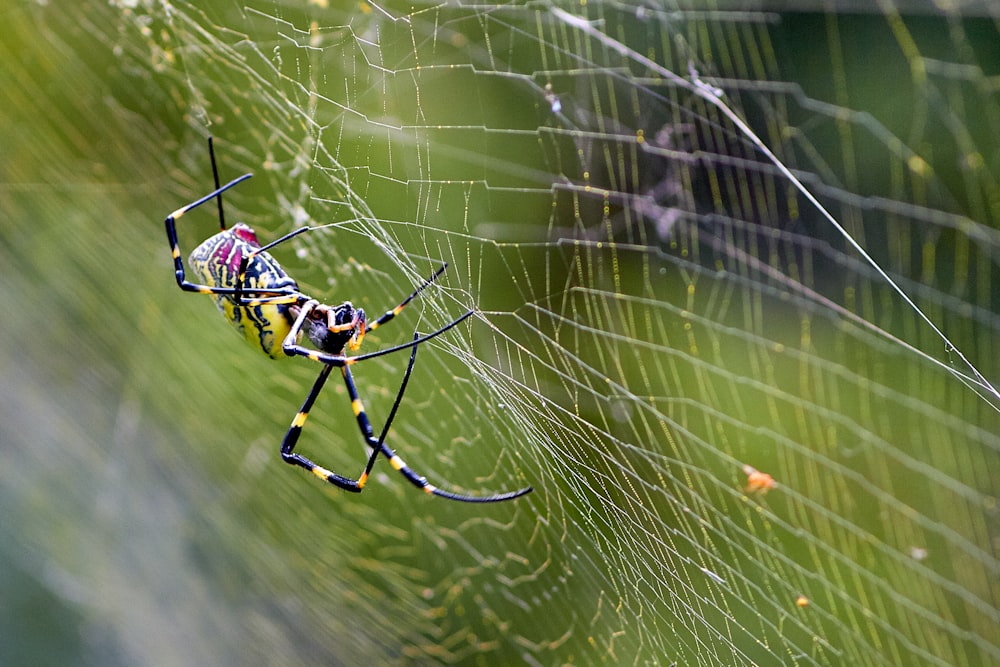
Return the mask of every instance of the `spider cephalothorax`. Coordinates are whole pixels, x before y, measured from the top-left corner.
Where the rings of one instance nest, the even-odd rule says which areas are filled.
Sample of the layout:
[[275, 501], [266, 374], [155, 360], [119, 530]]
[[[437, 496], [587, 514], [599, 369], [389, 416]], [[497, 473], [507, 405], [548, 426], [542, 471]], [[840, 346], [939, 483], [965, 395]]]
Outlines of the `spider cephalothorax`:
[[320, 350], [332, 354], [339, 354], [346, 348], [353, 351], [359, 348], [367, 331], [366, 317], [364, 310], [355, 307], [348, 301], [336, 306], [317, 305], [307, 318], [305, 332], [308, 339]]

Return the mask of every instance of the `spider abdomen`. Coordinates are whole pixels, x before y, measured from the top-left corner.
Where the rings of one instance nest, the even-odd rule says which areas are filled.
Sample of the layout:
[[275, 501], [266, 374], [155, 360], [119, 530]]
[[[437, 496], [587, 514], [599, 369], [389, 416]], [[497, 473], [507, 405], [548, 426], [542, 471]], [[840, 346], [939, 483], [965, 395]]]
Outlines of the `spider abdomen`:
[[[206, 285], [227, 288], [238, 287], [241, 260], [261, 247], [254, 232], [247, 224], [240, 223], [220, 232], [204, 241], [190, 255], [189, 264]], [[228, 294], [215, 294], [214, 299], [221, 313], [253, 347], [276, 359], [286, 358], [281, 344], [290, 331], [294, 318], [290, 311], [290, 304], [278, 304], [240, 305], [236, 297]], [[243, 288], [248, 300], [260, 293], [253, 290], [283, 289], [298, 290], [297, 284], [268, 252], [261, 252], [252, 256], [247, 266]]]

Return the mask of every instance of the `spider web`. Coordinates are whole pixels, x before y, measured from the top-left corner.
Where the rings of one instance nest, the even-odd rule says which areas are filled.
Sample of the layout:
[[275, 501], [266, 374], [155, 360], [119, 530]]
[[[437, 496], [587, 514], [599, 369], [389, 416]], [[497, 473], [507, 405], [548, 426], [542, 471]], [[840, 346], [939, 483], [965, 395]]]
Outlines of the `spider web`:
[[[476, 319], [425, 346], [389, 442], [418, 473], [445, 488], [478, 494], [534, 485], [534, 494], [505, 506], [467, 507], [422, 497], [383, 462], [363, 497], [326, 492], [276, 463], [275, 445], [316, 369], [252, 365], [268, 379], [242, 389], [225, 430], [244, 429], [256, 417], [263, 436], [231, 448], [252, 479], [201, 479], [224, 499], [192, 521], [193, 533], [219, 535], [212, 548], [196, 546], [203, 579], [230, 615], [211, 618], [227, 656], [268, 655], [276, 663], [358, 659], [617, 664], [998, 664], [997, 511], [1000, 395], [990, 382], [997, 376], [1000, 133], [998, 19], [956, 4], [952, 13], [903, 14], [888, 0], [870, 15], [784, 14], [615, 4], [353, 6], [345, 13], [317, 1], [306, 8], [254, 1], [228, 10], [120, 2], [114, 10], [119, 57], [183, 111], [187, 138], [169, 158], [185, 202], [210, 188], [204, 134], [214, 134], [226, 179], [251, 170], [256, 178], [227, 197], [228, 216], [246, 220], [268, 241], [302, 224], [320, 227], [275, 251], [308, 292], [332, 304], [348, 298], [377, 315], [446, 261], [450, 269], [398, 320], [365, 342], [373, 350], [437, 328], [474, 306]], [[346, 474], [362, 465], [361, 443], [337, 387], [311, 417], [301, 445], [316, 462]], [[406, 354], [358, 365], [358, 382], [377, 430], [393, 398]], [[235, 349], [197, 382], [214, 383], [225, 364], [254, 364], [247, 349]], [[181, 233], [188, 249], [212, 227], [210, 210]], [[196, 452], [210, 425], [187, 426], [183, 447]], [[206, 467], [223, 466], [225, 453], [200, 453]], [[191, 338], [212, 338], [208, 313]], [[259, 415], [262, 392], [275, 414]]]

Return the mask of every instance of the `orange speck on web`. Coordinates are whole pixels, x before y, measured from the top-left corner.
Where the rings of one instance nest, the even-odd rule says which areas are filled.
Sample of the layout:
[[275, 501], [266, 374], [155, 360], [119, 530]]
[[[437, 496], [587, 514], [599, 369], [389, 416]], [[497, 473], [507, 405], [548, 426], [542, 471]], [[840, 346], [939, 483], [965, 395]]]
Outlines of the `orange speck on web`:
[[742, 470], [747, 476], [747, 483], [745, 489], [746, 492], [752, 494], [765, 494], [777, 485], [773, 477], [769, 474], [761, 472], [749, 465], [744, 465]]

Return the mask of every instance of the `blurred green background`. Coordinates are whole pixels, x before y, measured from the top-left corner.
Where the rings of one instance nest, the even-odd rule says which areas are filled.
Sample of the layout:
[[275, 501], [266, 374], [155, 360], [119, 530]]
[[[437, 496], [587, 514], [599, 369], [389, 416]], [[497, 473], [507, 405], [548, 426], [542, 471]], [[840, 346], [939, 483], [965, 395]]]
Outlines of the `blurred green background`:
[[[285, 664], [430, 663], [855, 664], [997, 664], [997, 413], [958, 382], [881, 341], [865, 340], [845, 321], [754, 283], [753, 273], [703, 240], [610, 235], [637, 247], [573, 246], [558, 182], [574, 172], [562, 160], [577, 153], [582, 166], [613, 174], [617, 157], [597, 151], [584, 159], [578, 135], [537, 136], [552, 109], [542, 93], [470, 66], [412, 74], [421, 59], [461, 54], [496, 73], [542, 69], [515, 39], [524, 26], [549, 36], [529, 12], [503, 32], [512, 48], [477, 42], [477, 25], [430, 6], [403, 20], [380, 20], [380, 8], [213, 3], [209, 8], [90, 2], [70, 6], [6, 2], [0, 73], [0, 306], [4, 342], [0, 349], [0, 664]], [[348, 298], [373, 314], [393, 305], [442, 260], [452, 268], [412, 312], [365, 343], [372, 349], [430, 330], [475, 305], [486, 313], [422, 351], [391, 440], [408, 463], [442, 487], [477, 493], [536, 486], [528, 499], [485, 508], [426, 498], [380, 463], [369, 490], [359, 498], [328, 489], [280, 462], [277, 444], [317, 372], [309, 363], [271, 362], [237, 340], [208, 301], [175, 288], [162, 217], [211, 188], [206, 134], [216, 134], [224, 178], [256, 173], [227, 198], [229, 220], [245, 219], [269, 239], [303, 221], [340, 224], [275, 253], [309, 292], [335, 302]], [[833, 128], [812, 128], [821, 157], [804, 167], [860, 199], [889, 190], [923, 260], [914, 260], [891, 222], [869, 224], [845, 196], [840, 209], [989, 378], [996, 378], [996, 202], [971, 183], [990, 183], [997, 170], [996, 110], [981, 113], [964, 98], [898, 101], [875, 78], [857, 83], [872, 90], [872, 117], [952, 109], [966, 146], [983, 146], [975, 175], [940, 170], [978, 152], [943, 155], [931, 132], [909, 135], [888, 168], [874, 158], [859, 175], [850, 169], [852, 148]], [[811, 68], [864, 72], [869, 44], [890, 34], [890, 19], [791, 15], [772, 27], [777, 39], [784, 77], [800, 80], [807, 95], [847, 104], [838, 77], [810, 79]], [[939, 358], [942, 348], [866, 269], [822, 257], [836, 236], [817, 232], [811, 288], [861, 295], [857, 312]], [[303, 436], [302, 449], [338, 473], [357, 475], [365, 456], [342, 389], [333, 381]], [[361, 365], [358, 384], [378, 430], [406, 365], [404, 356]], [[697, 57], [739, 70], [741, 37], [692, 18], [685, 32]], [[978, 101], [996, 102], [996, 24], [967, 25], [976, 61], [993, 65]], [[935, 189], [893, 180], [912, 150], [940, 159]], [[777, 475], [786, 492], [747, 500], [739, 465], [749, 459]], [[215, 228], [206, 206], [183, 219], [184, 255]], [[617, 34], [655, 51], [666, 22]], [[607, 113], [630, 131], [644, 116], [607, 86], [622, 109]], [[358, 84], [382, 67], [402, 73], [386, 87]], [[920, 43], [956, 24], [929, 16]], [[983, 228], [953, 227], [948, 213], [966, 213]], [[465, 128], [457, 133], [405, 130], [439, 123]], [[908, 204], [928, 208], [927, 221], [906, 218]], [[794, 589], [810, 595], [813, 610], [796, 609]], [[566, 109], [587, 91], [561, 88]], [[606, 136], [623, 130], [594, 114]], [[473, 121], [461, 103], [466, 95], [478, 103]], [[940, 63], [962, 60], [941, 43]], [[971, 263], [969, 286], [952, 279]], [[747, 79], [773, 75], [748, 64]], [[857, 131], [875, 123], [840, 118]], [[789, 124], [765, 138], [794, 135]]]

